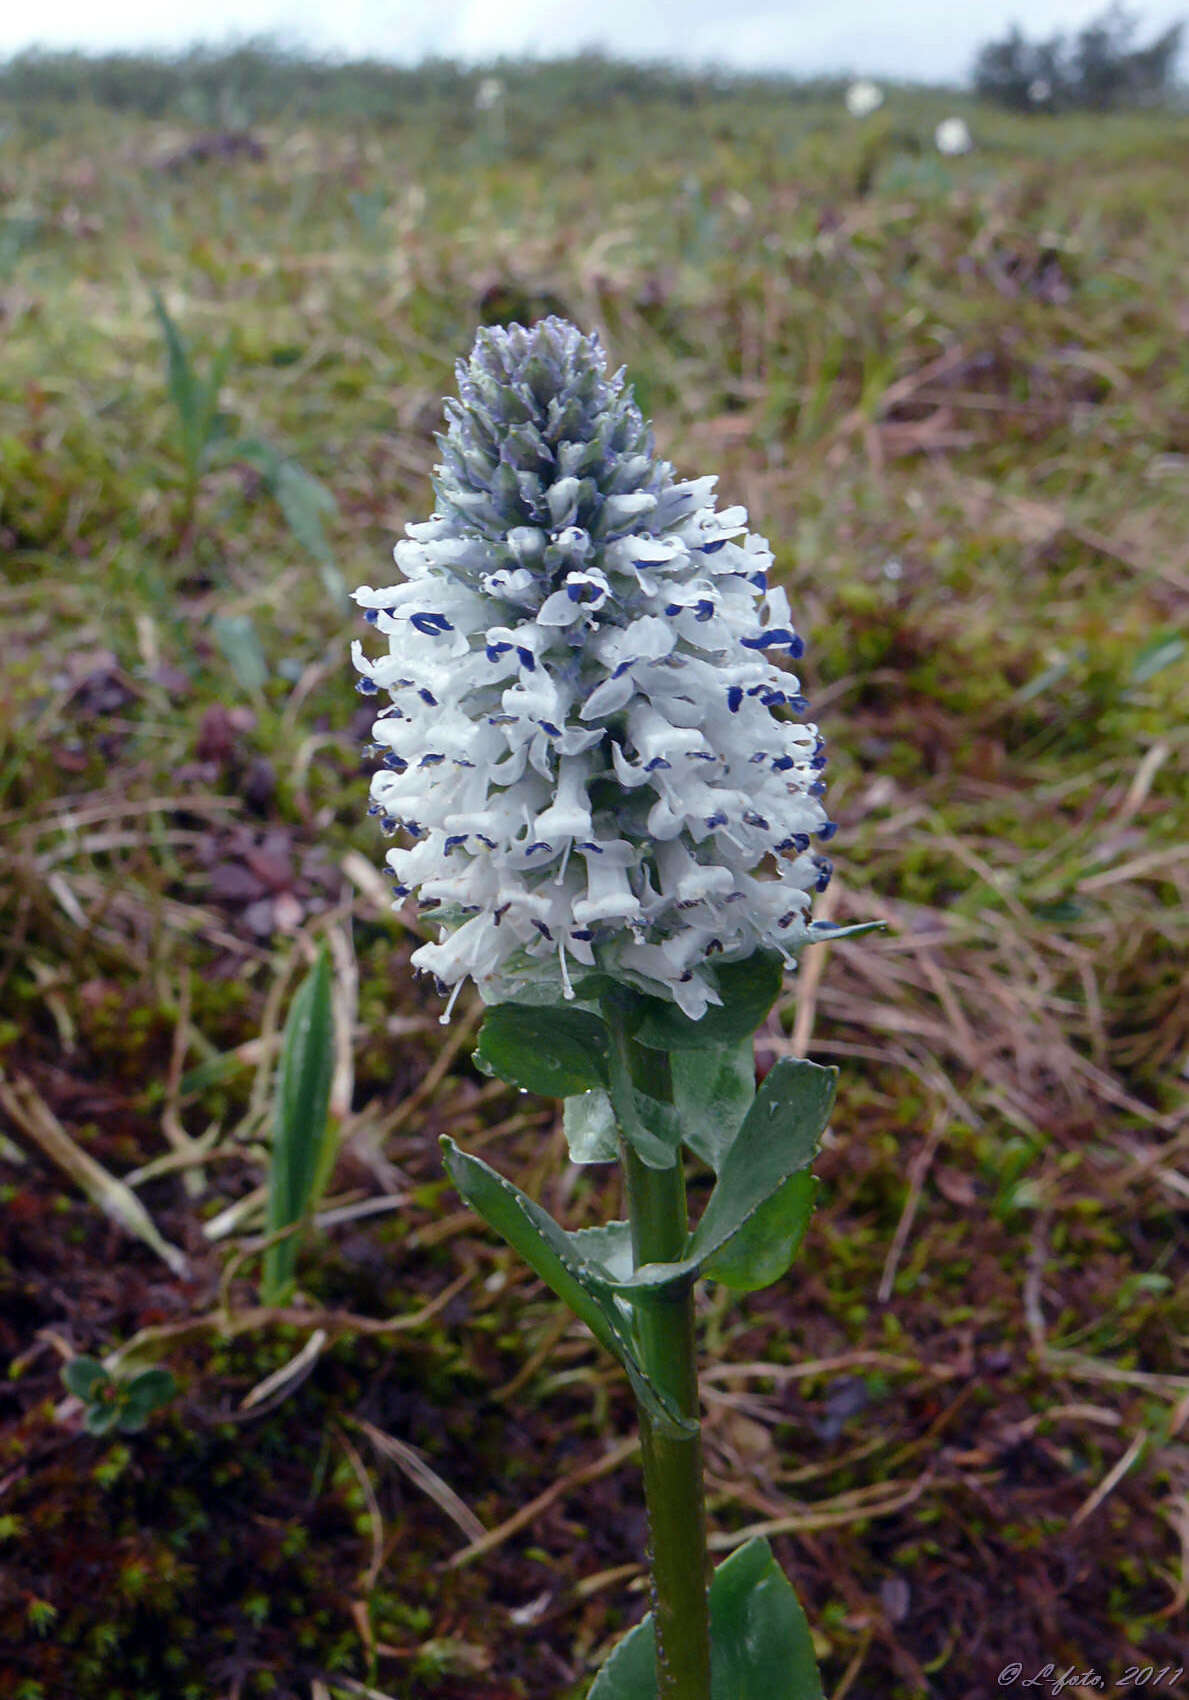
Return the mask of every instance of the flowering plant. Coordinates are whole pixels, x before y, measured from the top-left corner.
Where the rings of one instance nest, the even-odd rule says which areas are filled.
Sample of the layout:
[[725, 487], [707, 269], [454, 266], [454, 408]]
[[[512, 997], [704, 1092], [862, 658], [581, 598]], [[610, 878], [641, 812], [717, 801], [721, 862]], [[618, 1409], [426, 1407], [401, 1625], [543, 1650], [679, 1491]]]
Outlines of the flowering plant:
[[[446, 411], [434, 515], [395, 547], [404, 582], [355, 594], [388, 649], [375, 660], [355, 645], [360, 690], [386, 698], [375, 724], [371, 812], [402, 842], [388, 853], [398, 904], [414, 894], [439, 933], [412, 957], [453, 999], [469, 977], [488, 1007], [475, 1058], [488, 1073], [565, 1100], [565, 1128], [575, 1162], [622, 1161], [629, 1219], [569, 1234], [493, 1169], [444, 1140], [446, 1166], [466, 1200], [515, 1247], [624, 1365], [638, 1402], [651, 1537], [653, 1612], [618, 1648], [596, 1679], [591, 1700], [718, 1700], [759, 1689], [798, 1700], [821, 1695], [805, 1618], [762, 1541], [741, 1548], [708, 1580], [691, 1292], [700, 1275], [748, 1292], [780, 1278], [795, 1255], [813, 1207], [810, 1164], [833, 1102], [834, 1071], [782, 1059], [756, 1093], [752, 1042], [799, 947], [847, 931], [809, 918], [832, 869], [818, 847], [835, 833], [823, 806], [825, 755], [796, 678], [776, 663], [802, 655], [785, 592], [767, 582], [772, 556], [740, 508], [716, 509], [711, 478], [681, 480], [663, 459], [621, 373], [608, 374], [599, 342], [559, 319], [481, 331]], [[686, 1211], [682, 1145], [715, 1170], [716, 1188], [692, 1233]]]

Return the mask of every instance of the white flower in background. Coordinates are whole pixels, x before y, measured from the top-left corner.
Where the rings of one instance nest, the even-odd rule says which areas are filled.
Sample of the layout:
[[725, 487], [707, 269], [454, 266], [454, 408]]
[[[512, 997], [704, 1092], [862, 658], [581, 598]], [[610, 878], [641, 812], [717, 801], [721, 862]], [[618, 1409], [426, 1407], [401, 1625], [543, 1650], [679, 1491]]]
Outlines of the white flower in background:
[[489, 112], [498, 108], [504, 100], [506, 91], [504, 82], [499, 77], [487, 76], [481, 79], [477, 87], [474, 103], [476, 111]]
[[941, 154], [952, 157], [969, 153], [974, 146], [970, 131], [964, 119], [955, 116], [947, 118], [939, 123], [935, 132], [935, 145]]
[[1032, 80], [1028, 86], [1027, 93], [1029, 101], [1035, 104], [1044, 104], [1050, 100], [1053, 92], [1050, 80], [1041, 76]]
[[867, 79], [859, 79], [849, 85], [845, 97], [847, 111], [853, 117], [861, 119], [875, 112], [883, 103], [884, 97], [883, 92], [878, 85]]
[[414, 892], [442, 929], [412, 960], [448, 987], [473, 977], [484, 1000], [571, 997], [574, 968], [610, 972], [698, 1017], [718, 996], [705, 965], [769, 948], [790, 956], [809, 937], [811, 892], [825, 889], [831, 864], [810, 845], [835, 833], [821, 803], [825, 758], [796, 679], [773, 662], [802, 654], [783, 589], [767, 585], [772, 556], [739, 507], [715, 510], [712, 477], [684, 482], [654, 452], [652, 435], [620, 373], [609, 376], [598, 340], [553, 317], [534, 326], [481, 329], [470, 359], [457, 364], [459, 400], [449, 400], [435, 487], [438, 513], [409, 527], [394, 551], [404, 582], [354, 593], [388, 650], [375, 661], [354, 645], [361, 692], [387, 696], [372, 734], [384, 764], [371, 783], [371, 812], [406, 843], [388, 852], [398, 903]]

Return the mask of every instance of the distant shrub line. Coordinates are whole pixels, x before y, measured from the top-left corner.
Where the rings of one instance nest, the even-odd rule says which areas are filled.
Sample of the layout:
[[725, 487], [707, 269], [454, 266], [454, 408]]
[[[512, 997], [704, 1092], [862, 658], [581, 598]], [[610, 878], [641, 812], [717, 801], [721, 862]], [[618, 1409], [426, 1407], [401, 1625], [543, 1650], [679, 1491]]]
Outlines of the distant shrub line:
[[448, 109], [471, 116], [481, 82], [495, 71], [507, 89], [509, 99], [556, 110], [558, 118], [592, 114], [619, 100], [701, 103], [740, 96], [814, 99], [841, 91], [842, 82], [689, 70], [631, 63], [593, 53], [547, 61], [501, 61], [494, 67], [466, 67], [444, 59], [404, 67], [370, 59], [346, 62], [314, 59], [264, 39], [228, 49], [196, 47], [175, 55], [124, 52], [99, 55], [31, 49], [0, 63], [0, 99], [29, 107], [48, 102], [81, 102], [134, 115], [230, 125], [281, 116], [308, 118], [346, 117], [380, 123], [404, 121], [411, 110]]

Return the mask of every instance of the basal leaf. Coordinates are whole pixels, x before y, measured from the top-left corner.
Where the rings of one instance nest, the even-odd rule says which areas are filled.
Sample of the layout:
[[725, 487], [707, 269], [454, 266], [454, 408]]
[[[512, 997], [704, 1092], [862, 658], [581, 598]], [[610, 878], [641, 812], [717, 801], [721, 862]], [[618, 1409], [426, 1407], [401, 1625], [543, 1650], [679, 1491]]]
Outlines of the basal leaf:
[[712, 1650], [712, 1700], [822, 1700], [823, 1690], [817, 1669], [810, 1628], [790, 1582], [777, 1564], [766, 1540], [754, 1539], [735, 1551], [716, 1571], [710, 1590]]
[[[735, 1551], [715, 1572], [709, 1591], [711, 1642], [711, 1700], [822, 1700], [823, 1691], [817, 1670], [809, 1627], [792, 1587], [776, 1563], [767, 1542], [757, 1538]], [[658, 1700], [654, 1619], [650, 1613], [623, 1639], [600, 1670], [587, 1700]]]

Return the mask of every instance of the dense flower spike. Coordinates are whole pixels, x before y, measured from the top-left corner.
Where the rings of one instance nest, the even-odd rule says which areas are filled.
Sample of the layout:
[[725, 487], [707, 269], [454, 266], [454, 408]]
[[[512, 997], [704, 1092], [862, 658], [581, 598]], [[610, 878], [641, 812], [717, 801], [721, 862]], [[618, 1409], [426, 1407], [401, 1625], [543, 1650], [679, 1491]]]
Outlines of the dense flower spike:
[[606, 970], [698, 1017], [718, 998], [705, 964], [775, 948], [787, 957], [809, 937], [811, 892], [825, 888], [831, 864], [810, 845], [834, 834], [820, 801], [825, 756], [795, 678], [774, 663], [803, 653], [783, 589], [767, 587], [771, 553], [738, 507], [715, 511], [712, 477], [683, 482], [654, 452], [652, 435], [620, 373], [609, 376], [598, 340], [553, 317], [530, 327], [485, 328], [457, 372], [459, 400], [449, 400], [431, 521], [410, 526], [394, 552], [404, 583], [354, 593], [389, 650], [375, 661], [353, 646], [362, 692], [388, 696], [373, 733], [384, 764], [372, 781], [372, 812], [407, 843], [388, 852], [399, 902], [414, 892], [440, 925], [440, 939], [417, 950], [412, 961], [456, 989], [469, 975], [487, 1001], [571, 996], [575, 968]]

